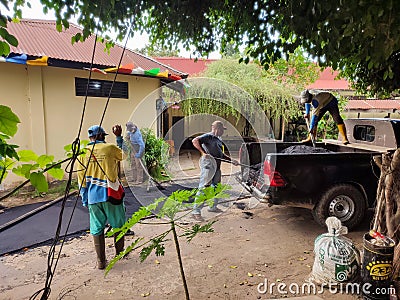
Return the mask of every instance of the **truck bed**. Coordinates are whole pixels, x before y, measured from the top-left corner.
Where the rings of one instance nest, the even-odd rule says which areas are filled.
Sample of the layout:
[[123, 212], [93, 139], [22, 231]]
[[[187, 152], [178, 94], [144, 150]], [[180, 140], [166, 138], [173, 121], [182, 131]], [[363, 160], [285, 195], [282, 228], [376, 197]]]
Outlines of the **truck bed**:
[[322, 141], [322, 143], [332, 145], [336, 145], [338, 146], [337, 150], [339, 151], [333, 151], [336, 152], [360, 152], [365, 151], [369, 152], [384, 153], [396, 150], [392, 147], [386, 147], [373, 145], [369, 145], [360, 143], [352, 143], [345, 145], [343, 145], [341, 141], [331, 139], [327, 139]]
[[[242, 170], [239, 180], [244, 187], [255, 196], [271, 204], [279, 204], [312, 208], [314, 217], [319, 224], [323, 225], [328, 216], [337, 216], [343, 223], [350, 228], [358, 224], [364, 216], [366, 209], [374, 206], [380, 170], [374, 161], [374, 157], [396, 150], [399, 145], [400, 135], [400, 120], [386, 119], [346, 119], [345, 123], [350, 144], [344, 145], [340, 142], [335, 140], [326, 140], [316, 143], [316, 148], [306, 147], [304, 143], [297, 142], [275, 142], [243, 143], [239, 154]], [[285, 148], [287, 153], [282, 152]]]
[[[256, 165], [262, 162], [266, 155], [273, 153], [279, 154], [285, 149], [292, 146], [303, 146], [303, 143], [295, 142], [255, 142], [253, 143], [249, 143], [243, 144], [240, 150], [242, 152], [239, 154], [241, 161], [241, 163], [249, 165]], [[322, 142], [317, 142], [315, 147], [325, 149], [333, 153], [371, 153], [375, 154], [384, 153], [391, 150], [393, 148], [374, 146], [369, 146], [362, 144], [352, 144], [344, 145], [340, 142], [335, 140], [325, 140]], [[307, 155], [313, 155], [320, 154], [322, 153], [307, 153]]]

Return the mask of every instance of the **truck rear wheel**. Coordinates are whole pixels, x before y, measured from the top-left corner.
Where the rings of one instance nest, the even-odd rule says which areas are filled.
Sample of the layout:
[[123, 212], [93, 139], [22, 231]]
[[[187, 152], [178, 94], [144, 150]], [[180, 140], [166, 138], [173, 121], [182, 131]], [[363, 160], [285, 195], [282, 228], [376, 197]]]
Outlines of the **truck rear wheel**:
[[346, 184], [340, 184], [332, 187], [323, 194], [320, 200], [313, 209], [313, 215], [316, 222], [325, 227], [325, 219], [331, 216], [334, 216], [341, 220], [342, 224], [349, 229], [352, 228], [361, 222], [365, 214], [366, 208], [366, 203], [363, 195], [356, 187]]

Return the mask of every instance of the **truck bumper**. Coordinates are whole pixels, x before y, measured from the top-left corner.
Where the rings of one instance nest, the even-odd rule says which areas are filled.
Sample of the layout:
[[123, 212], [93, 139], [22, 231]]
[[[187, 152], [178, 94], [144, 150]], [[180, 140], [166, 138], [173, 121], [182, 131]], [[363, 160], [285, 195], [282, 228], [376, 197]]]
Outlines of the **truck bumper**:
[[270, 194], [262, 192], [260, 190], [244, 181], [241, 176], [237, 175], [235, 178], [252, 196], [256, 197], [259, 201], [264, 202], [270, 203]]
[[315, 205], [312, 200], [306, 197], [299, 196], [292, 193], [290, 191], [286, 192], [284, 190], [273, 187], [270, 187], [266, 193], [265, 193], [268, 198], [268, 202], [275, 205], [282, 205], [294, 207], [301, 207], [309, 209], [313, 209]]
[[273, 187], [269, 187], [266, 189], [260, 189], [252, 185], [247, 182], [238, 174], [235, 178], [253, 197], [257, 198], [260, 202], [267, 203], [271, 205], [282, 205], [296, 207], [300, 207], [309, 209], [313, 209], [315, 205], [312, 200], [305, 197], [300, 197], [293, 194], [295, 193], [288, 191], [284, 189]]

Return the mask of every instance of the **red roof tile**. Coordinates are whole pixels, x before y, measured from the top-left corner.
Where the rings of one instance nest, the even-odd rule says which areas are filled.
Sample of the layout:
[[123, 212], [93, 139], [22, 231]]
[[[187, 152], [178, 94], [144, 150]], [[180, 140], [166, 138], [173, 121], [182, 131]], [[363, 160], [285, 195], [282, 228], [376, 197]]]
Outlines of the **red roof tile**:
[[346, 106], [346, 109], [353, 110], [387, 110], [396, 109], [396, 110], [400, 109], [400, 100], [389, 99], [387, 100], [349, 100]]
[[320, 77], [313, 83], [306, 88], [311, 89], [332, 90], [351, 90], [349, 83], [344, 79], [334, 79], [338, 76], [338, 71], [333, 71], [332, 68], [326, 68], [320, 73]]
[[201, 59], [201, 58], [196, 61], [194, 60], [196, 59], [177, 57], [155, 57], [156, 60], [164, 64], [173, 67], [171, 68], [176, 68], [192, 76], [203, 72], [207, 67], [207, 65], [213, 62], [217, 61], [217, 59]]
[[[91, 36], [84, 42], [76, 43], [72, 46], [71, 39], [76, 33], [81, 32], [81, 28], [76, 25], [70, 23], [70, 27], [64, 31], [60, 32], [56, 30], [56, 21], [23, 19], [18, 23], [9, 22], [7, 26], [9, 33], [15, 35], [19, 42], [18, 47], [11, 47], [11, 53], [20, 54], [26, 54], [32, 56], [47, 56], [51, 58], [82, 63], [91, 63], [95, 36]], [[135, 67], [140, 67], [146, 70], [154, 68], [159, 68], [163, 71], [167, 69], [172, 73], [186, 78], [187, 74], [172, 67], [156, 61], [154, 59], [128, 49], [125, 49], [124, 55], [121, 64], [122, 65], [133, 63]], [[104, 51], [105, 47], [102, 43], [96, 42], [96, 51], [94, 57], [94, 64], [110, 67], [118, 65], [123, 51], [123, 47], [119, 45], [115, 45], [108, 54]]]

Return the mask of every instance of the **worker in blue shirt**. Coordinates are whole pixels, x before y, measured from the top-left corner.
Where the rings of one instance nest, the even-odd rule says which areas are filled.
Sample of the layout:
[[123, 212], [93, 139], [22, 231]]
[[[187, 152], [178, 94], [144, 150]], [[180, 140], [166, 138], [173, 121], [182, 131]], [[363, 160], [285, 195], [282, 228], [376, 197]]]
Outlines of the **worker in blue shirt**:
[[126, 133], [126, 141], [128, 141], [130, 152], [130, 169], [132, 177], [129, 180], [131, 184], [138, 184], [143, 183], [143, 170], [142, 159], [145, 149], [145, 144], [142, 137], [140, 130], [136, 125], [131, 122], [127, 122], [126, 127], [127, 132]]

